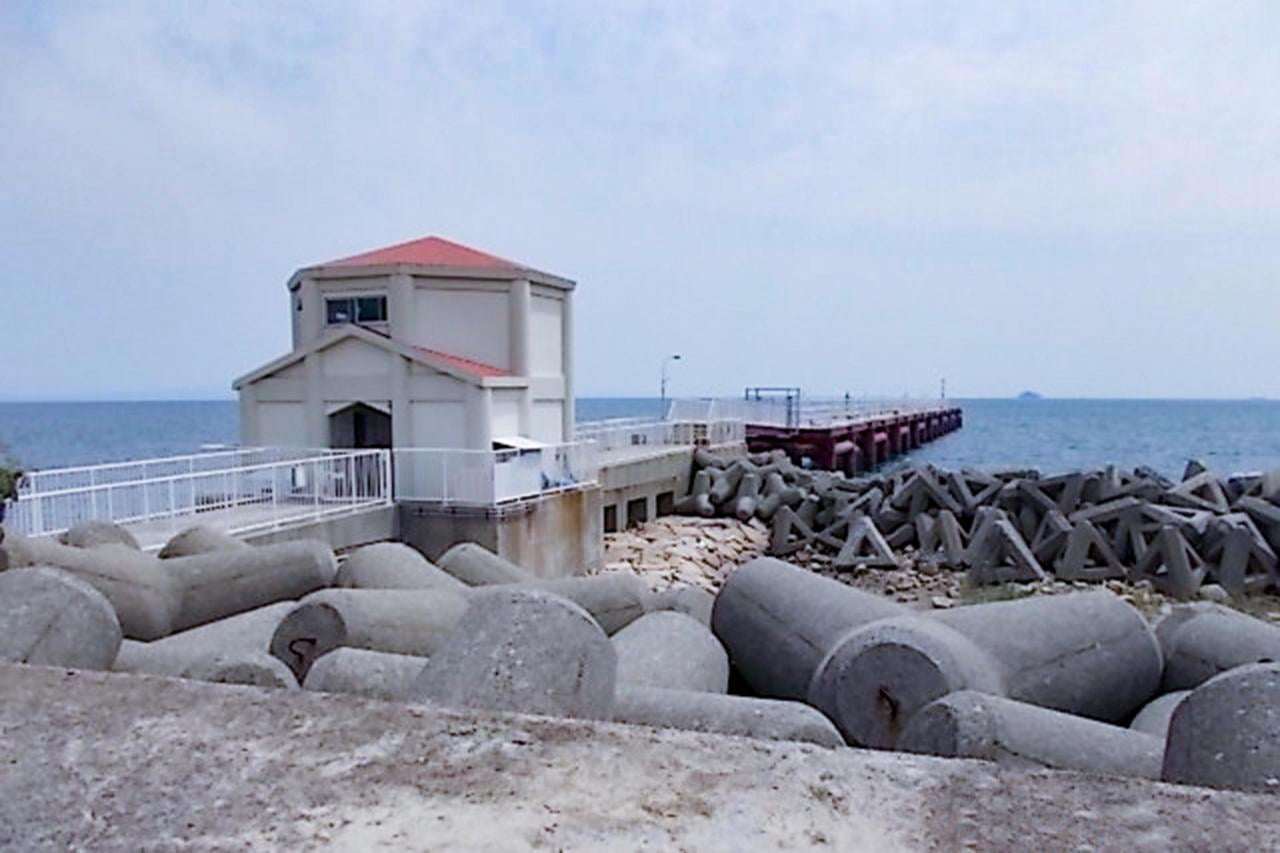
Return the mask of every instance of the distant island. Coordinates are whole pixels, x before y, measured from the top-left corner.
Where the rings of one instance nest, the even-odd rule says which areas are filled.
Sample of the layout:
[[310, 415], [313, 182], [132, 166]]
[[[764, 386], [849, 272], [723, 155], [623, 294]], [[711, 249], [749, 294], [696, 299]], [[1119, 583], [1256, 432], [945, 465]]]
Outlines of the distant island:
[[1027, 390], [1019, 394], [1016, 399], [1023, 400], [1039, 400], [1043, 399], [1042, 395], [1033, 391]]

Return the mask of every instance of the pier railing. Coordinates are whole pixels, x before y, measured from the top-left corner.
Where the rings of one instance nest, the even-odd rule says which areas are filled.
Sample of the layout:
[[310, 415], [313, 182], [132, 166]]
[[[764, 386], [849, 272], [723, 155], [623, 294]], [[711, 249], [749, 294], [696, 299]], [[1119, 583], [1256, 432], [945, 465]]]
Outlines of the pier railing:
[[240, 450], [32, 472], [25, 476], [16, 502], [8, 509], [5, 526], [29, 536], [57, 535], [80, 522], [95, 520], [125, 525], [159, 524], [169, 529], [200, 521], [200, 516], [219, 511], [218, 526], [230, 533], [244, 534], [391, 503], [390, 457], [387, 450], [348, 450], [249, 448]]
[[745, 440], [745, 424], [742, 420], [726, 418], [713, 420], [701, 419], [667, 420], [641, 419], [623, 419], [582, 423], [577, 426], [576, 434], [577, 440], [594, 442], [605, 453], [640, 447], [655, 446], [722, 444]]
[[785, 427], [824, 426], [839, 422], [865, 420], [914, 412], [930, 411], [945, 408], [947, 404], [944, 400], [893, 399], [819, 398], [798, 400], [782, 398], [747, 399], [709, 399], [675, 400], [670, 405], [667, 416], [670, 421], [704, 421], [737, 420], [748, 424]]
[[599, 480], [598, 449], [594, 442], [580, 441], [532, 448], [491, 451], [431, 448], [398, 448], [393, 451], [396, 499], [455, 505], [488, 506], [529, 499], [593, 485]]

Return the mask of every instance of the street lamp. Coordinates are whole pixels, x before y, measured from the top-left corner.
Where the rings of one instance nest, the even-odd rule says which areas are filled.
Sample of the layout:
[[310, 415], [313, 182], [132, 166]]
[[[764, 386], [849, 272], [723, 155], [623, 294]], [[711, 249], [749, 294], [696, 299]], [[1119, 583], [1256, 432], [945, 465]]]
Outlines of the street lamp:
[[662, 361], [660, 391], [660, 406], [663, 418], [666, 416], [666, 403], [668, 376], [668, 370], [670, 362], [681, 360], [681, 354], [673, 354], [668, 356]]

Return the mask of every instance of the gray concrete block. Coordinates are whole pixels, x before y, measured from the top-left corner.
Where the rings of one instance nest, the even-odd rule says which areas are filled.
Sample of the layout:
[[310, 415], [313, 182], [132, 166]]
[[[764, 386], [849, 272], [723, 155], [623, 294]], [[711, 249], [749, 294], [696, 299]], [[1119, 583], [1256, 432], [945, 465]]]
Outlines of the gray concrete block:
[[1189, 694], [1190, 690], [1180, 690], [1161, 695], [1151, 701], [1139, 711], [1129, 725], [1130, 729], [1158, 737], [1162, 742], [1166, 739], [1170, 721], [1174, 712], [1183, 699]]
[[806, 700], [811, 677], [828, 649], [852, 628], [880, 619], [909, 612], [902, 606], [888, 600], [821, 577], [787, 563], [767, 557], [751, 560], [727, 578], [716, 599], [712, 615], [712, 629], [728, 651], [732, 663], [755, 692], [766, 697]]
[[162, 559], [190, 556], [223, 550], [237, 550], [250, 547], [247, 543], [232, 535], [204, 525], [197, 525], [188, 528], [173, 536], [157, 554]]
[[711, 500], [710, 495], [712, 480], [711, 472], [705, 469], [697, 472], [692, 481], [690, 494], [676, 501], [673, 508], [678, 514], [708, 517], [712, 517], [715, 513], [715, 507]]
[[613, 721], [622, 723], [759, 739], [806, 742], [832, 748], [843, 746], [844, 742], [835, 728], [819, 711], [803, 703], [649, 687], [619, 683], [613, 711]]
[[234, 550], [223, 550], [163, 561], [160, 567], [172, 580], [177, 592], [178, 605], [173, 630], [183, 630], [276, 602], [295, 600], [332, 583], [337, 569], [333, 550], [319, 541], [301, 540]]
[[416, 549], [399, 542], [385, 542], [363, 546], [347, 556], [338, 570], [334, 583], [338, 587], [369, 589], [442, 589], [462, 592], [470, 587], [433, 564]]
[[957, 691], [926, 706], [909, 721], [897, 743], [903, 751], [944, 757], [981, 759], [1015, 767], [1065, 769], [1103, 775], [1159, 779], [1164, 742], [1154, 736], [1021, 702], [973, 691]]
[[1187, 599], [1192, 598], [1203, 582], [1207, 573], [1206, 564], [1176, 526], [1166, 525], [1161, 527], [1141, 559], [1130, 574], [1130, 580], [1150, 580], [1158, 590], [1176, 598]]
[[135, 550], [140, 550], [140, 546], [133, 534], [124, 527], [110, 522], [93, 520], [80, 522], [58, 536], [59, 543], [73, 547], [90, 548], [109, 544], [122, 545]]
[[109, 601], [95, 588], [70, 573], [49, 567], [14, 568], [0, 573], [0, 661], [85, 669], [110, 669], [120, 647], [122, 635], [118, 619]]
[[613, 704], [617, 663], [613, 646], [597, 622], [575, 602], [546, 592], [505, 586], [473, 593], [470, 606], [449, 639], [434, 653], [414, 684], [413, 698], [455, 708], [466, 707], [554, 716], [609, 719]]
[[84, 549], [63, 545], [52, 540], [21, 537], [10, 533], [3, 544], [11, 566], [49, 565], [71, 573], [92, 586], [105, 596], [116, 613], [124, 636], [134, 639], [150, 640], [175, 632], [180, 604], [175, 582], [158, 558], [123, 545], [111, 544]]
[[960, 632], [1000, 661], [1005, 671], [1005, 681], [1011, 698], [1110, 722], [1124, 721], [1157, 693], [1163, 664], [1160, 648], [1150, 627], [1136, 609], [1111, 592], [1101, 590], [1054, 596], [1037, 597], [930, 612], [930, 617]]
[[1055, 508], [1046, 512], [1035, 535], [1031, 539], [1030, 549], [1041, 565], [1053, 565], [1066, 547], [1068, 538], [1074, 529], [1064, 513]]
[[437, 565], [446, 572], [469, 586], [477, 587], [489, 585], [526, 582], [536, 580], [532, 574], [475, 543], [465, 542], [453, 546], [438, 559]]
[[725, 693], [728, 687], [729, 667], [727, 654], [719, 641], [705, 625], [684, 614], [667, 611], [649, 612], [613, 636], [611, 641], [617, 656], [617, 682], [669, 689], [717, 693]]
[[1090, 521], [1083, 520], [1076, 523], [1068, 536], [1063, 554], [1054, 564], [1054, 574], [1061, 580], [1101, 580], [1122, 578], [1126, 576], [1126, 569], [1116, 556], [1111, 544]]
[[1031, 582], [1045, 580], [1047, 575], [1013, 523], [1006, 518], [992, 516], [975, 534], [967, 555], [970, 566], [968, 573], [969, 580], [976, 585], [1010, 582]]
[[1193, 608], [1178, 608], [1161, 622], [1157, 630], [1166, 653], [1162, 687], [1164, 691], [1193, 689], [1222, 672], [1247, 664], [1280, 661], [1280, 627], [1225, 607], [1200, 605]]
[[831, 564], [836, 570], [849, 570], [860, 567], [898, 568], [899, 559], [871, 518], [863, 516], [849, 522], [847, 537]]
[[733, 504], [733, 513], [741, 521], [748, 521], [753, 517], [760, 499], [760, 480], [757, 474], [753, 472], [748, 472], [741, 478]]
[[409, 701], [414, 684], [429, 660], [424, 657], [414, 656], [341, 646], [321, 656], [311, 666], [302, 685], [304, 689], [321, 692], [349, 694], [391, 701]]
[[37, 561], [72, 572], [102, 592], [114, 607], [126, 638], [151, 640], [277, 601], [294, 599], [331, 583], [336, 567], [332, 551], [322, 543], [302, 541], [235, 550], [225, 550], [165, 560], [114, 543], [86, 549], [74, 548], [47, 540], [25, 539], [18, 542], [6, 542], [4, 547], [16, 546], [25, 564]]
[[298, 689], [298, 682], [292, 672], [278, 659], [265, 652], [240, 653], [212, 655], [196, 659], [181, 673], [181, 677], [214, 683], [243, 685], [287, 689]]
[[608, 635], [614, 634], [645, 614], [650, 608], [652, 594], [645, 582], [638, 575], [616, 572], [589, 576], [560, 578], [536, 581], [528, 584], [514, 584], [513, 587], [534, 589], [552, 593], [571, 600], [587, 611]]
[[921, 707], [956, 689], [972, 689], [1109, 722], [1125, 721], [1158, 691], [1163, 660], [1156, 639], [1138, 612], [1109, 592], [1088, 592], [956, 608], [862, 626], [840, 639], [815, 671], [809, 700], [830, 716], [851, 743], [883, 748], [892, 747], [903, 727]]
[[685, 614], [710, 627], [715, 598], [714, 594], [700, 586], [678, 585], [653, 593], [650, 598], [648, 607], [651, 612], [667, 610]]
[[294, 600], [274, 603], [148, 642], [124, 640], [112, 669], [119, 672], [145, 673], [178, 677], [195, 662], [206, 657], [230, 657], [268, 652], [271, 638], [282, 620], [298, 605]]
[[1162, 778], [1167, 782], [1268, 793], [1280, 793], [1280, 663], [1243, 665], [1218, 675], [1194, 690], [1177, 706], [1170, 721], [1164, 758]]
[[470, 597], [442, 590], [396, 590], [328, 589], [307, 596], [280, 622], [269, 644], [270, 652], [286, 664], [302, 682], [316, 659], [336, 648], [345, 646], [427, 657], [443, 646], [467, 610]]
[[909, 615], [881, 620], [855, 629], [833, 647], [816, 668], [807, 695], [807, 701], [829, 717], [850, 744], [881, 749], [894, 748], [905, 725], [921, 707], [956, 690], [973, 689], [1003, 696], [1007, 691], [1000, 664], [965, 636], [924, 616]]

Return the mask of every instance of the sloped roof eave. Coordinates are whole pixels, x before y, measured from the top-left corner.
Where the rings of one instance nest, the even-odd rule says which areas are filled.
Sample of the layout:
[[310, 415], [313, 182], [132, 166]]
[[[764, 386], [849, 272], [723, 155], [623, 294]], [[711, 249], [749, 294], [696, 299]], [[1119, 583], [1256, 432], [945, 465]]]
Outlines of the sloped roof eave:
[[485, 269], [469, 267], [456, 267], [401, 263], [364, 265], [338, 266], [316, 265], [300, 268], [291, 275], [286, 284], [288, 291], [296, 290], [304, 278], [371, 278], [404, 273], [425, 278], [483, 279], [505, 281], [526, 279], [533, 283], [568, 291], [575, 291], [577, 284], [574, 280], [530, 268], [514, 269]]
[[487, 376], [466, 371], [448, 359], [435, 356], [431, 352], [400, 344], [390, 338], [366, 330], [356, 325], [347, 325], [336, 331], [325, 334], [309, 345], [280, 357], [234, 380], [232, 384], [233, 390], [240, 391], [244, 385], [255, 383], [299, 362], [311, 353], [320, 351], [349, 338], [354, 338], [402, 356], [460, 381], [479, 387], [490, 385], [490, 380], [502, 380], [514, 378], [509, 376]]

